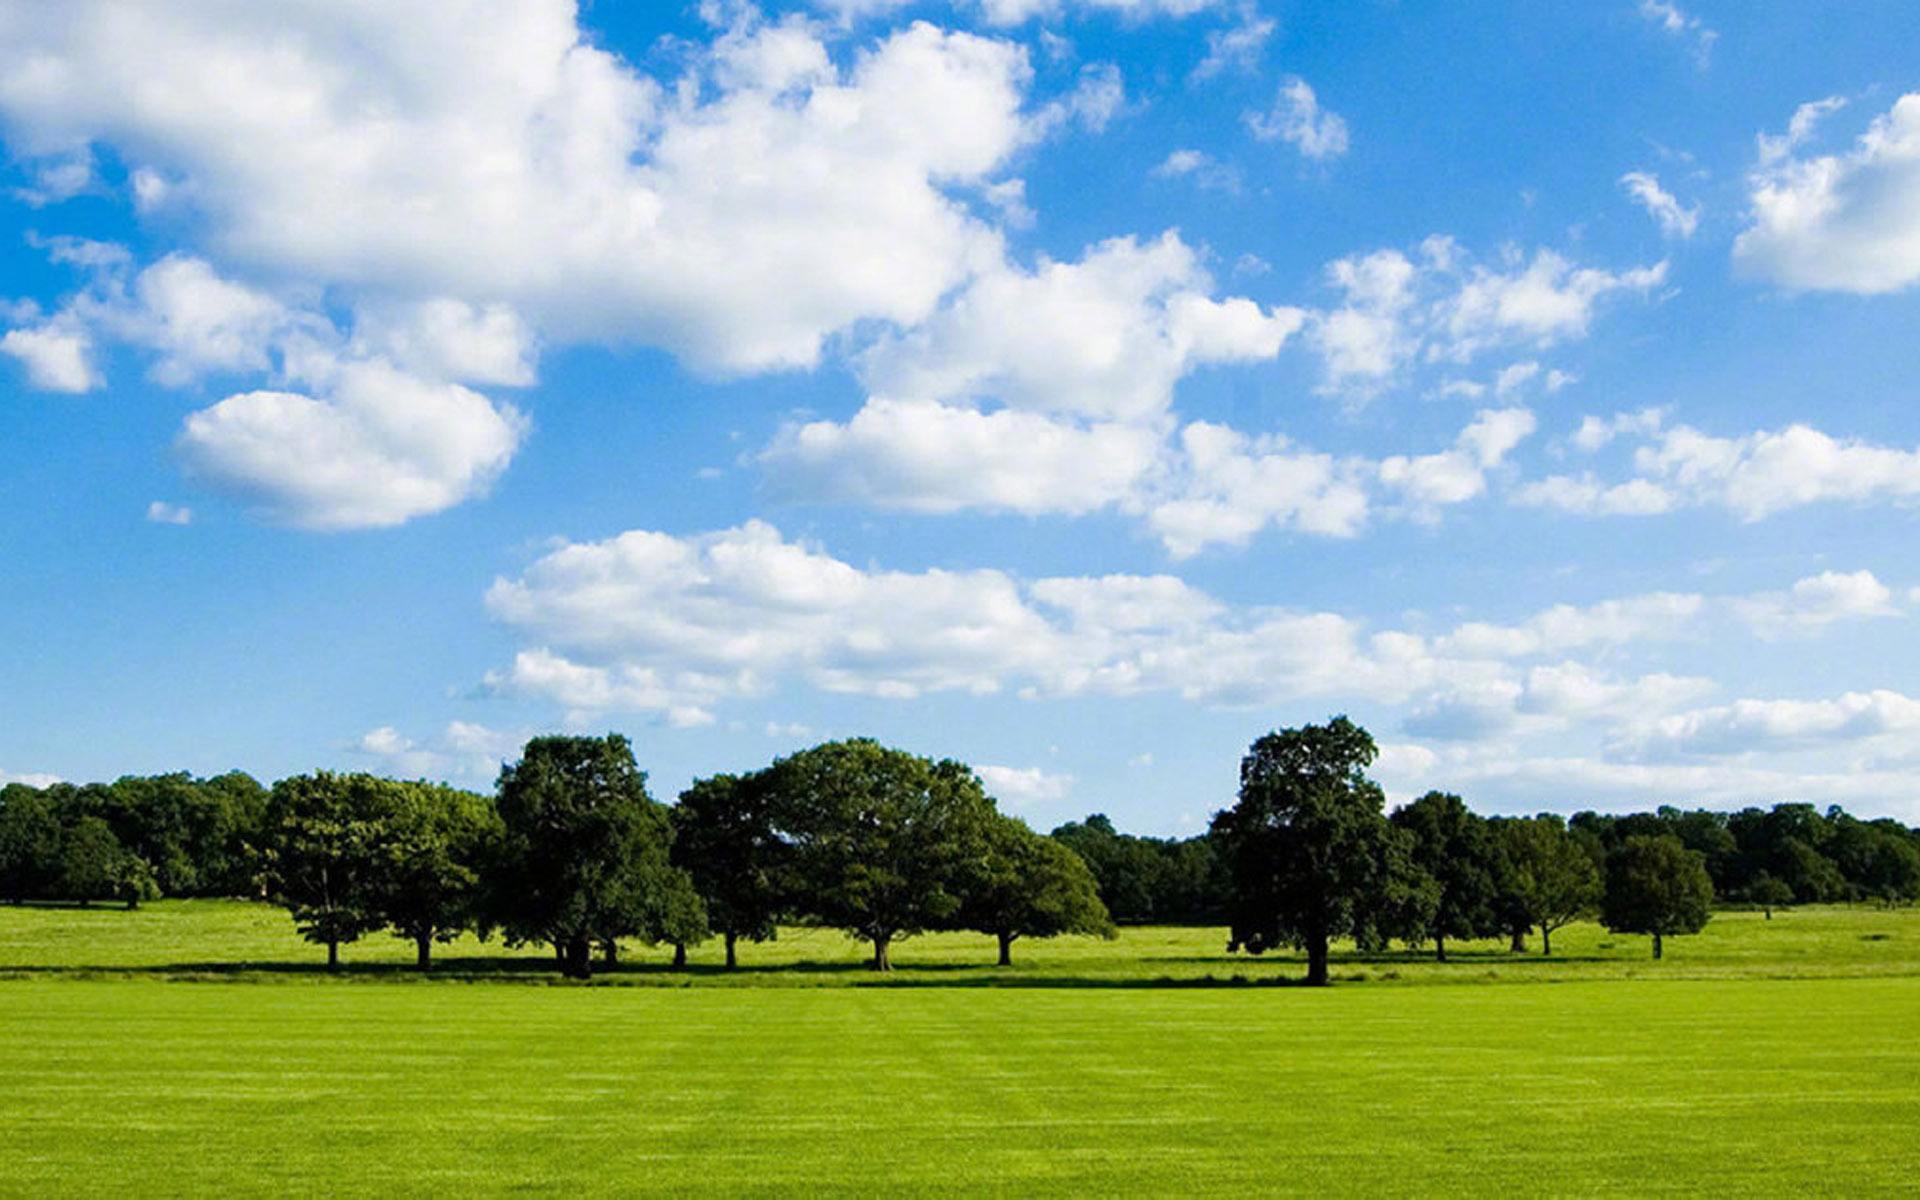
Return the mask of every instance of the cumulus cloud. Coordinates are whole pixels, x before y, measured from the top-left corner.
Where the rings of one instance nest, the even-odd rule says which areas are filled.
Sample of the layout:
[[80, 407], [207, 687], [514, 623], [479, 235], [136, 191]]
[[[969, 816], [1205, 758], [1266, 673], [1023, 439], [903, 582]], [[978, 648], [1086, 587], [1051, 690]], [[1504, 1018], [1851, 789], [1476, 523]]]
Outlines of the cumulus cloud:
[[210, 483], [239, 492], [272, 520], [307, 529], [330, 530], [389, 526], [445, 509], [485, 491], [511, 459], [525, 433], [527, 423], [513, 407], [496, 403], [460, 385], [424, 382], [377, 361], [344, 363], [326, 371], [319, 395], [267, 390], [238, 393], [187, 417], [176, 445], [190, 470]]
[[856, 567], [757, 521], [693, 538], [636, 530], [605, 541], [565, 544], [488, 590], [486, 607], [527, 646], [487, 680], [492, 687], [549, 699], [574, 714], [620, 711], [653, 713], [684, 725], [713, 720], [716, 706], [796, 683], [826, 691], [905, 699], [940, 692], [1031, 697], [1165, 693], [1207, 705], [1233, 707], [1338, 697], [1442, 706], [1464, 695], [1514, 717], [1553, 722], [1669, 710], [1701, 698], [1700, 681], [1662, 674], [1620, 679], [1567, 657], [1577, 652], [1671, 638], [1739, 599], [1657, 595], [1552, 609], [1510, 626], [1470, 624], [1437, 635], [1378, 629], [1341, 614], [1229, 605], [1171, 576], [1111, 575], [1024, 580], [999, 570], [903, 572]]
[[1265, 15], [1253, 0], [1244, 0], [1239, 6], [1232, 24], [1220, 29], [1209, 31], [1206, 38], [1207, 53], [1190, 75], [1190, 79], [1201, 80], [1229, 71], [1256, 71], [1266, 46], [1278, 28], [1277, 21]]
[[1176, 179], [1187, 179], [1203, 191], [1218, 191], [1236, 194], [1242, 190], [1243, 180], [1238, 168], [1220, 161], [1203, 151], [1183, 147], [1172, 152], [1150, 172], [1155, 178]]
[[1271, 108], [1266, 111], [1250, 111], [1243, 117], [1253, 136], [1264, 141], [1280, 140], [1292, 145], [1306, 158], [1317, 161], [1336, 158], [1346, 153], [1350, 143], [1347, 122], [1337, 114], [1322, 108], [1313, 88], [1302, 78], [1292, 77], [1282, 83]]
[[1663, 188], [1655, 175], [1649, 172], [1635, 171], [1623, 175], [1620, 182], [1628, 193], [1656, 222], [1665, 236], [1680, 239], [1690, 238], [1697, 228], [1701, 209], [1697, 204], [1691, 207], [1683, 206], [1675, 196]]
[[974, 768], [990, 795], [1017, 808], [1056, 802], [1064, 799], [1071, 793], [1075, 780], [1071, 774], [1050, 772], [1038, 767], [1019, 768], [993, 764], [979, 764]]
[[1777, 636], [1784, 633], [1822, 627], [1838, 621], [1897, 616], [1903, 611], [1895, 604], [1893, 591], [1867, 570], [1849, 573], [1828, 571], [1798, 581], [1786, 592], [1760, 594], [1737, 603], [1736, 611], [1763, 636]]
[[1666, 427], [1661, 413], [1649, 411], [1604, 422], [1591, 417], [1576, 435], [1576, 444], [1598, 448], [1625, 431], [1643, 437], [1632, 458], [1639, 478], [1608, 485], [1591, 475], [1547, 477], [1518, 489], [1513, 498], [1518, 503], [1592, 515], [1651, 515], [1686, 506], [1710, 505], [1724, 508], [1750, 523], [1793, 508], [1820, 503], [1911, 503], [1920, 498], [1920, 447], [1910, 451], [1839, 438], [1802, 424], [1732, 437], [1713, 436], [1685, 425]]
[[1037, 132], [1024, 103], [1031, 70], [1019, 45], [919, 24], [891, 32], [838, 68], [805, 22], [749, 20], [727, 32], [670, 88], [585, 39], [570, 0], [421, 6], [313, 6], [277, 13], [201, 0], [161, 6], [99, 1], [22, 10], [0, 19], [0, 107], [16, 150], [33, 161], [105, 144], [124, 160], [147, 200], [195, 214], [220, 261], [411, 302], [455, 296], [477, 306], [504, 304], [547, 336], [658, 343], [701, 368], [735, 371], [811, 365], [825, 336], [865, 319], [917, 323], [999, 243], [948, 189], [985, 184]]
[[185, 526], [191, 524], [193, 517], [192, 508], [159, 500], [154, 500], [147, 506], [146, 519], [152, 523]]
[[[1529, 258], [1517, 248], [1507, 248], [1494, 265], [1474, 261], [1448, 237], [1427, 238], [1411, 256], [1395, 248], [1337, 259], [1326, 268], [1327, 283], [1342, 293], [1340, 304], [1313, 314], [1307, 332], [1321, 358], [1329, 390], [1366, 392], [1377, 388], [1418, 362], [1464, 363], [1492, 350], [1517, 347], [1535, 351], [1584, 337], [1601, 302], [1616, 295], [1647, 294], [1666, 280], [1666, 262], [1618, 271], [1581, 266], [1555, 251], [1539, 248]], [[1572, 377], [1552, 370], [1541, 378], [1563, 385]]]
[[1487, 473], [1502, 464], [1508, 454], [1536, 428], [1535, 416], [1525, 408], [1483, 410], [1461, 433], [1453, 446], [1442, 452], [1414, 457], [1398, 456], [1385, 459], [1378, 465], [1381, 483], [1398, 492], [1417, 519], [1432, 521], [1441, 507], [1463, 503], [1485, 492]]
[[1730, 704], [1678, 713], [1660, 719], [1633, 740], [1630, 747], [1637, 753], [1653, 757], [1737, 756], [1760, 752], [1777, 754], [1825, 744], [1858, 744], [1893, 738], [1909, 743], [1920, 727], [1920, 701], [1886, 689], [1869, 692], [1852, 692], [1827, 700], [1771, 700], [1743, 699]]
[[931, 401], [899, 401], [880, 398], [869, 401], [848, 423], [821, 421], [788, 426], [758, 458], [778, 499], [861, 504], [901, 511], [938, 513], [972, 509], [1009, 512], [1082, 514], [1115, 504], [1134, 494], [1159, 458], [1161, 435], [1150, 426], [1112, 422], [1079, 425], [1016, 409], [988, 412]]
[[353, 743], [355, 752], [376, 760], [382, 770], [404, 777], [440, 779], [480, 786], [493, 783], [505, 763], [517, 758], [530, 734], [525, 731], [500, 731], [477, 723], [454, 720], [426, 740], [415, 740], [389, 725], [369, 730]]
[[1818, 120], [1842, 106], [1837, 97], [1799, 106], [1785, 134], [1760, 136], [1758, 162], [1751, 175], [1750, 222], [1734, 244], [1734, 262], [1745, 274], [1793, 289], [1878, 294], [1901, 290], [1920, 280], [1920, 92], [1898, 97], [1889, 111], [1874, 118], [1849, 151], [1801, 158], [1798, 151], [1812, 137]]
[[863, 376], [871, 393], [899, 399], [944, 400], [988, 398], [1013, 407], [1112, 419], [1138, 419], [1160, 415], [1171, 403], [1173, 387], [1184, 374], [1203, 364], [1272, 359], [1305, 319], [1297, 308], [1265, 308], [1246, 298], [1213, 299], [1213, 284], [1194, 250], [1171, 230], [1151, 242], [1121, 237], [1090, 247], [1076, 263], [1042, 258], [1030, 272], [1004, 263], [981, 273], [941, 311], [912, 332], [884, 338], [863, 357]]
[[83, 394], [101, 386], [101, 377], [93, 366], [91, 340], [84, 330], [48, 325], [12, 329], [0, 338], [0, 352], [19, 361], [26, 370], [29, 382], [37, 389], [72, 394]]

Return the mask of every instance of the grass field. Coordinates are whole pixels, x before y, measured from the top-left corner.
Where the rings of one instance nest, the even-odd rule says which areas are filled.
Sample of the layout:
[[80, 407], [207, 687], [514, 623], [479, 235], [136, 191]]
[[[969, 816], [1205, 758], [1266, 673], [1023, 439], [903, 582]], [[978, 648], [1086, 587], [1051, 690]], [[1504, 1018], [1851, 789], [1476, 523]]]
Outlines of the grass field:
[[[852, 943], [820, 931], [793, 931], [749, 960], [797, 964], [790, 971], [690, 972], [691, 988], [376, 985], [405, 978], [406, 945], [383, 938], [353, 949], [350, 959], [388, 961], [327, 986], [281, 913], [239, 904], [161, 904], [136, 913], [0, 909], [0, 1192], [8, 1195], [691, 1190], [737, 1192], [1509, 1192], [1911, 1193], [1920, 1163], [1920, 914], [1860, 909], [1724, 915], [1652, 964], [1645, 943], [1583, 926], [1555, 938], [1566, 959], [1539, 966], [1481, 946], [1444, 967], [1395, 957], [1336, 963], [1349, 984], [1326, 990], [1192, 985], [1297, 975], [1299, 963], [1230, 960], [1215, 931], [1131, 930], [1119, 941], [1022, 945], [1025, 967], [996, 972], [986, 939], [930, 938], [908, 943], [887, 987], [784, 986], [871, 982]], [[545, 979], [537, 952], [517, 968], [494, 947], [454, 947], [445, 981]], [[678, 979], [652, 963], [630, 963], [615, 983]], [[1417, 986], [1552, 979], [1555, 986]]]

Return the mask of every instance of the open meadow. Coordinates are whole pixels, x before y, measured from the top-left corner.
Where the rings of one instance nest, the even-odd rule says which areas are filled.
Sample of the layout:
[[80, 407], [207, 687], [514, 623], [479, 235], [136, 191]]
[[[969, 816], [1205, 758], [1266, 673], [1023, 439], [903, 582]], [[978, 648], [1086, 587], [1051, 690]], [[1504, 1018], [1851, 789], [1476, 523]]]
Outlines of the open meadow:
[[1335, 955], [1333, 989], [1233, 985], [1297, 978], [1297, 958], [1227, 956], [1219, 931], [1131, 927], [1117, 939], [1020, 943], [1014, 969], [995, 969], [990, 938], [945, 934], [906, 941], [887, 979], [860, 968], [861, 947], [828, 930], [786, 930], [776, 943], [743, 947], [743, 970], [723, 974], [713, 947], [695, 947], [688, 973], [664, 970], [665, 952], [631, 946], [621, 967], [585, 986], [558, 981], [549, 954], [456, 942], [421, 986], [406, 943], [385, 936], [348, 947], [346, 970], [330, 977], [278, 909], [231, 902], [163, 902], [137, 910], [0, 907], [0, 1194], [601, 1191], [1168, 1191], [1897, 1193], [1909, 1190], [1920, 1152], [1920, 914], [1867, 907], [1719, 914], [1700, 936], [1671, 939], [1665, 961], [1650, 961], [1646, 941], [1579, 925], [1560, 932], [1551, 961], [1474, 943], [1441, 965], [1416, 954]]

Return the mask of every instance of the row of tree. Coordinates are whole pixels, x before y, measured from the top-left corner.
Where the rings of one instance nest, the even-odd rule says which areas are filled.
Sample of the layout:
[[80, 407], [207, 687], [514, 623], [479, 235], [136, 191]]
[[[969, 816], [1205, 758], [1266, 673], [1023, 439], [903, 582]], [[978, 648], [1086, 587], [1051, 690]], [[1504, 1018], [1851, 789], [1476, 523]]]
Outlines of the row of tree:
[[538, 737], [501, 773], [495, 797], [357, 775], [314, 774], [280, 782], [269, 799], [265, 878], [271, 893], [289, 908], [304, 937], [327, 946], [330, 965], [338, 962], [339, 946], [382, 928], [413, 941], [424, 969], [434, 944], [469, 930], [516, 945], [547, 944], [567, 975], [590, 976], [595, 949], [610, 963], [622, 939], [672, 945], [681, 966], [688, 946], [717, 935], [725, 941], [727, 967], [736, 966], [738, 942], [769, 939], [784, 921], [839, 928], [870, 943], [875, 968], [889, 970], [893, 943], [931, 929], [974, 929], [997, 936], [1002, 964], [1019, 937], [1113, 933], [1092, 876], [1074, 852], [998, 812], [971, 769], [952, 761], [934, 762], [863, 740], [832, 743], [793, 755], [759, 772], [700, 779], [671, 808], [652, 799], [625, 738]]
[[1329, 942], [1430, 944], [1444, 960], [1449, 942], [1506, 936], [1517, 953], [1536, 929], [1548, 954], [1554, 930], [1593, 914], [1618, 931], [1652, 934], [1657, 957], [1666, 936], [1700, 929], [1716, 895], [1761, 906], [1868, 897], [1895, 904], [1920, 896], [1920, 840], [1905, 826], [1795, 804], [1728, 814], [1670, 809], [1626, 816], [1481, 818], [1455, 795], [1434, 791], [1388, 814], [1382, 790], [1366, 775], [1376, 749], [1364, 729], [1340, 718], [1262, 737], [1242, 762], [1239, 798], [1200, 838], [1158, 839], [1127, 836], [1099, 814], [1040, 836], [998, 811], [971, 770], [856, 740], [817, 746], [750, 773], [697, 780], [671, 807], [655, 802], [624, 738], [535, 738], [501, 774], [493, 797], [423, 782], [320, 773], [283, 780], [267, 790], [246, 776], [128, 778], [106, 785], [0, 788], [0, 896], [137, 901], [151, 895], [264, 894], [288, 906], [302, 932], [338, 961], [339, 947], [382, 928], [413, 942], [425, 967], [435, 944], [469, 930], [517, 945], [547, 943], [564, 972], [589, 974], [595, 949], [611, 960], [622, 938], [685, 947], [718, 935], [733, 966], [739, 942], [763, 940], [788, 921], [840, 928], [870, 943], [875, 967], [887, 970], [893, 943], [927, 929], [975, 929], [997, 937], [1003, 964], [1019, 937], [1111, 932], [1112, 920], [1230, 924], [1231, 947], [1256, 953], [1285, 944], [1305, 950], [1314, 982], [1325, 981]]

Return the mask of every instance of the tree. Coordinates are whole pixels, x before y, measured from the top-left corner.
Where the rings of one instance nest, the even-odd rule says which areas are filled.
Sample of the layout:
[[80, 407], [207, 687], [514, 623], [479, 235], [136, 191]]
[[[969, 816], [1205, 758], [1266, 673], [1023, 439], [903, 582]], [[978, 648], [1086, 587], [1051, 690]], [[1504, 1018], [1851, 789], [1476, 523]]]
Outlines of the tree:
[[482, 865], [500, 833], [498, 815], [489, 799], [453, 788], [423, 782], [392, 784], [392, 801], [378, 844], [372, 915], [398, 936], [414, 942], [418, 969], [430, 969], [433, 943], [449, 941], [477, 922]]
[[1114, 938], [1118, 934], [1100, 897], [1093, 875], [1082, 859], [1066, 845], [1034, 833], [1024, 822], [997, 814], [987, 825], [985, 868], [965, 903], [962, 921], [969, 927], [997, 937], [1000, 966], [1012, 966], [1011, 945], [1021, 937], [1047, 938], [1072, 933]]
[[1792, 904], [1794, 897], [1792, 888], [1784, 882], [1763, 871], [1751, 880], [1742, 891], [1743, 899], [1762, 908], [1765, 920], [1771, 920], [1774, 909], [1787, 907]]
[[[1472, 812], [1458, 796], [1432, 790], [1391, 814], [1390, 822], [1410, 836], [1412, 861], [1434, 879], [1437, 889], [1433, 913], [1423, 932], [1434, 940], [1437, 960], [1446, 961], [1446, 943], [1449, 938], [1462, 940], [1487, 937], [1503, 931], [1496, 906], [1499, 897], [1497, 853], [1486, 821]], [[1423, 940], [1416, 925], [1414, 941]]]
[[787, 847], [776, 830], [771, 790], [763, 773], [743, 777], [723, 774], [699, 780], [681, 794], [673, 813], [675, 832], [672, 860], [689, 873], [704, 904], [709, 924], [723, 938], [727, 970], [737, 966], [736, 943], [742, 939], [758, 943], [773, 938], [784, 899], [782, 880], [788, 864]]
[[1307, 984], [1327, 985], [1329, 944], [1334, 936], [1350, 936], [1363, 945], [1376, 945], [1393, 912], [1417, 886], [1404, 841], [1383, 817], [1384, 793], [1364, 772], [1378, 753], [1368, 732], [1340, 716], [1325, 725], [1275, 731], [1256, 741], [1242, 762], [1239, 800], [1234, 808], [1215, 814], [1213, 829], [1231, 866], [1234, 887], [1230, 947], [1257, 954], [1284, 944], [1304, 949], [1308, 957]]
[[490, 888], [496, 920], [514, 943], [551, 942], [564, 972], [579, 979], [591, 976], [591, 948], [633, 935], [653, 940], [694, 935], [685, 908], [698, 903], [687, 876], [668, 861], [673, 834], [666, 808], [650, 798], [626, 737], [611, 733], [604, 738], [548, 736], [529, 740], [517, 762], [507, 765], [500, 775], [497, 804], [503, 830]]
[[288, 909], [301, 935], [309, 942], [326, 945], [328, 970], [339, 968], [339, 947], [385, 925], [380, 896], [386, 867], [384, 843], [391, 833], [390, 823], [399, 802], [393, 782], [364, 774], [338, 775], [325, 771], [281, 780], [272, 789], [269, 800], [268, 875], [270, 893]]
[[872, 944], [874, 970], [891, 970], [890, 948], [895, 942], [924, 931], [952, 925], [984, 869], [986, 828], [994, 808], [971, 769], [955, 761], [934, 762], [863, 738], [819, 745], [773, 763], [768, 780], [780, 828], [792, 847], [796, 898], [812, 918]]
[[1591, 913], [1600, 896], [1600, 874], [1587, 853], [1556, 817], [1544, 815], [1535, 818], [1506, 821], [1499, 824], [1508, 871], [1507, 886], [1512, 902], [1529, 926], [1541, 929], [1544, 955], [1551, 955], [1551, 933]]
[[88, 907], [93, 900], [126, 896], [128, 887], [139, 878], [127, 860], [129, 856], [105, 820], [94, 816], [84, 816], [75, 821], [62, 840], [61, 887], [66, 897], [80, 901], [81, 907]]
[[16, 906], [26, 899], [48, 897], [57, 890], [62, 868], [62, 825], [54, 804], [41, 790], [13, 783], [0, 792], [0, 893]]
[[1677, 838], [1633, 836], [1609, 856], [1601, 914], [1603, 922], [1612, 932], [1651, 934], [1654, 959], [1662, 958], [1664, 936], [1698, 932], [1709, 921], [1713, 890], [1700, 854], [1687, 850]]
[[1908, 838], [1881, 828], [1862, 882], [1863, 891], [1889, 908], [1901, 903], [1910, 903], [1920, 896], [1920, 852]]

